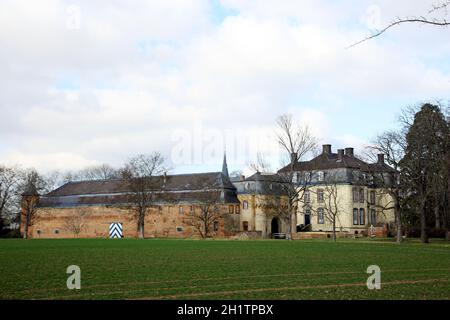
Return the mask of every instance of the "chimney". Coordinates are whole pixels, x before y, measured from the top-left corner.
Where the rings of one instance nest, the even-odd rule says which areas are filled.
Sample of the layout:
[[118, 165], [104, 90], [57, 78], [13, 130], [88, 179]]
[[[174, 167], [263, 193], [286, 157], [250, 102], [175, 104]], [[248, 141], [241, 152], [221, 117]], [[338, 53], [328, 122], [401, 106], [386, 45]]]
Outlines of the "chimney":
[[385, 162], [385, 155], [383, 154], [378, 154], [378, 164], [383, 165]]
[[354, 157], [354, 148], [346, 148], [345, 151], [345, 155], [349, 156], [350, 157]]
[[344, 149], [338, 149], [338, 161], [342, 161], [344, 156]]
[[332, 146], [329, 144], [325, 144], [327, 145], [323, 145], [323, 154], [331, 154], [331, 152]]
[[245, 175], [241, 175], [240, 177], [240, 181], [245, 181]]
[[297, 163], [297, 162], [298, 158], [297, 160], [298, 154], [296, 153], [291, 153], [291, 164], [293, 164]]
[[167, 172], [164, 172], [163, 177], [163, 183], [166, 184], [167, 180]]

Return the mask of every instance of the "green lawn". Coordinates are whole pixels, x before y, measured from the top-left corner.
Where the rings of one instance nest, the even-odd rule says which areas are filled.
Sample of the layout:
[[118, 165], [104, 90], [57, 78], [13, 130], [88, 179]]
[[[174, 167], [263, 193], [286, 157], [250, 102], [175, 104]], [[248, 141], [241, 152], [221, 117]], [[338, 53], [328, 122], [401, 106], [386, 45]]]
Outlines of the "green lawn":
[[[352, 240], [342, 240], [337, 243], [321, 240], [289, 241], [239, 241], [151, 240], [79, 240], [0, 240], [0, 299], [217, 299], [450, 299], [450, 243], [438, 242], [427, 245], [416, 243], [397, 245], [388, 241]], [[365, 271], [369, 265], [379, 265], [382, 272], [382, 289], [375, 291], [368, 290], [365, 284], [368, 276]], [[66, 286], [66, 268], [70, 265], [81, 266], [81, 290], [68, 290]]]

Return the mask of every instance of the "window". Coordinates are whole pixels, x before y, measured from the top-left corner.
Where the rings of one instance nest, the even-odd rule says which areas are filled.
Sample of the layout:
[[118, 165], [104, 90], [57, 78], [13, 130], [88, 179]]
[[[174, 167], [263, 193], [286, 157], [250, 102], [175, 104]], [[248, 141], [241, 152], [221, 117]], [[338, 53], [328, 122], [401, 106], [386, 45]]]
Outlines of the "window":
[[250, 183], [247, 182], [244, 187], [246, 189], [244, 190], [249, 190], [250, 188]]
[[43, 233], [41, 230], [37, 230], [37, 234], [40, 235]]
[[229, 214], [234, 214], [234, 205], [229, 205]]
[[240, 206], [238, 205], [236, 205], [235, 209], [235, 213], [238, 214], [240, 214]]
[[215, 221], [213, 226], [214, 230], [214, 232], [218, 232], [219, 230], [219, 226], [220, 226], [218, 221]]
[[244, 231], [248, 231], [249, 227], [249, 223], [246, 221], [244, 221], [243, 224], [243, 229]]
[[269, 189], [272, 190], [273, 190], [273, 186], [272, 182], [269, 186]]
[[353, 202], [359, 202], [359, 195], [358, 190], [355, 186], [352, 190], [353, 190]]
[[179, 232], [183, 232], [183, 227], [178, 226], [177, 228], [176, 226], [176, 231]]
[[310, 201], [310, 191], [308, 190], [307, 189], [304, 193], [304, 201], [307, 203], [311, 202]]
[[353, 223], [354, 225], [358, 225], [359, 221], [358, 216], [358, 209], [354, 208], [353, 211]]
[[243, 201], [243, 210], [247, 210], [248, 208], [248, 201]]
[[317, 194], [317, 199], [319, 203], [323, 203], [324, 201], [324, 190], [322, 189], [318, 189]]
[[376, 216], [376, 211], [377, 210], [373, 209], [371, 211], [371, 223], [372, 225], [376, 225], [377, 222], [376, 219], [377, 221]]
[[307, 182], [307, 183], [311, 181], [311, 173], [310, 172], [306, 172], [305, 175], [305, 182]]
[[371, 205], [375, 205], [376, 200], [375, 191], [371, 191], [370, 194], [370, 203]]
[[323, 182], [325, 179], [325, 173], [321, 171], [319, 171], [318, 174], [318, 180], [319, 182]]
[[183, 214], [184, 209], [181, 205], [179, 208], [179, 213], [182, 214]]
[[359, 192], [359, 201], [360, 203], [364, 203], [365, 201], [365, 193], [363, 188], [361, 188]]
[[54, 232], [54, 234], [58, 234], [61, 232], [57, 229], [55, 229]]
[[190, 207], [190, 212], [193, 213], [194, 211], [194, 207], [192, 204]]
[[319, 208], [318, 211], [318, 224], [324, 224], [324, 210], [323, 208]]
[[365, 225], [365, 210], [361, 208], [359, 212], [359, 224], [361, 225]]

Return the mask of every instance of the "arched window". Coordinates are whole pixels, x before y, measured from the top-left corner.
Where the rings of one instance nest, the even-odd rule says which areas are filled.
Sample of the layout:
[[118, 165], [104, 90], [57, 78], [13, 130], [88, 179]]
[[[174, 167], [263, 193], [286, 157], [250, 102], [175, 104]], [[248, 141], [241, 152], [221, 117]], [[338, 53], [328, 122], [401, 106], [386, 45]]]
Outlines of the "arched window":
[[365, 211], [362, 207], [359, 212], [359, 224], [361, 225], [365, 225]]
[[354, 225], [358, 225], [359, 220], [358, 217], [358, 210], [359, 209], [355, 208], [353, 210], [353, 223]]
[[248, 208], [248, 201], [243, 201], [243, 210], [247, 210]]

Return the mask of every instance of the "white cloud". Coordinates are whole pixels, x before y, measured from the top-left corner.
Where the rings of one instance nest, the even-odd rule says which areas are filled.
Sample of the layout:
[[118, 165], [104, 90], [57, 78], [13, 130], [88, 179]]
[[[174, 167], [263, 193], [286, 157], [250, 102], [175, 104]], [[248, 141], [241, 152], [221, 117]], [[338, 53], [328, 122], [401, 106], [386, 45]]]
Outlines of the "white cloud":
[[[449, 34], [413, 26], [396, 30], [384, 37], [347, 50], [346, 46], [364, 36], [367, 30], [364, 17], [369, 4], [379, 5], [383, 24], [398, 13], [413, 14], [424, 10], [423, 1], [347, 1], [339, 4], [328, 1], [263, 1], [221, 0], [223, 7], [239, 11], [237, 15], [228, 17], [220, 24], [214, 24], [211, 15], [212, 7], [208, 1], [111, 1], [107, 2], [42, 0], [38, 2], [20, 1], [3, 1], [0, 5], [0, 69], [0, 137], [3, 145], [0, 149], [0, 161], [17, 161], [40, 168], [58, 167], [77, 168], [91, 163], [106, 162], [118, 165], [133, 153], [161, 150], [169, 157], [174, 143], [170, 138], [177, 129], [192, 132], [195, 123], [200, 123], [207, 130], [216, 130], [225, 136], [231, 130], [240, 142], [244, 133], [251, 135], [247, 139], [276, 157], [279, 151], [270, 135], [273, 131], [276, 115], [291, 112], [302, 122], [307, 123], [322, 142], [335, 141], [357, 146], [362, 144], [360, 136], [369, 136], [352, 130], [352, 110], [363, 101], [421, 101], [427, 98], [446, 97], [450, 91], [450, 74], [438, 61], [444, 61], [450, 52]], [[80, 8], [80, 29], [66, 28], [71, 13], [66, 10], [70, 4]], [[245, 165], [252, 154], [237, 154], [232, 161], [236, 166]], [[346, 113], [350, 123], [335, 124], [336, 117]]]

